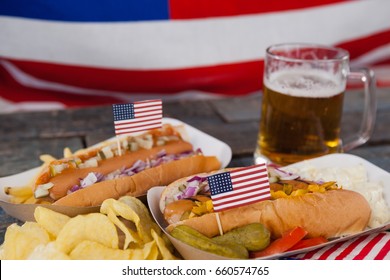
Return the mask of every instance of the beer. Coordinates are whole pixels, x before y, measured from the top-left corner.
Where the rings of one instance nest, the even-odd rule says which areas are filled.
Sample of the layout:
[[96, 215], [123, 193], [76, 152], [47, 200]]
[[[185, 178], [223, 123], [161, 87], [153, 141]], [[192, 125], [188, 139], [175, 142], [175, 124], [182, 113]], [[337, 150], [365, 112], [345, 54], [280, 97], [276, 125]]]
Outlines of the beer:
[[345, 84], [341, 84], [328, 72], [317, 70], [288, 69], [276, 72], [264, 79], [264, 88], [262, 104], [262, 110], [256, 155], [264, 156], [274, 163], [285, 165], [306, 159], [340, 151], [341, 147], [340, 138], [340, 130]]
[[[372, 133], [375, 120], [376, 103], [375, 98], [375, 79], [371, 70], [363, 69], [352, 73], [349, 68], [349, 53], [345, 50], [328, 46], [298, 43], [275, 44], [267, 48], [264, 63], [264, 88], [262, 108], [257, 147], [254, 155], [256, 163], [259, 158], [265, 158], [272, 162], [283, 165], [336, 152], [348, 151], [365, 143]], [[344, 95], [347, 81], [349, 77], [360, 80], [365, 84], [364, 97], [364, 110], [361, 129], [347, 142], [341, 143], [340, 136], [340, 127]]]

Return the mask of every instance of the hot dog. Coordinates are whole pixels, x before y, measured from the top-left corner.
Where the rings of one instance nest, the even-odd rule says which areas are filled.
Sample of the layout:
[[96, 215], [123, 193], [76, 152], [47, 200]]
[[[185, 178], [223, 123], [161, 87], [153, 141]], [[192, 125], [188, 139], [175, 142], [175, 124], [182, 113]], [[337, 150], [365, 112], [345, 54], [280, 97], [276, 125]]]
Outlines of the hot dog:
[[[272, 181], [270, 185], [272, 199], [259, 202], [244, 206], [222, 211], [218, 213], [223, 232], [228, 232], [233, 229], [252, 223], [262, 223], [270, 232], [273, 239], [281, 237], [283, 233], [290, 229], [298, 226], [304, 228], [308, 233], [307, 237], [314, 237], [321, 236], [327, 238], [331, 238], [359, 232], [366, 228], [371, 214], [370, 206], [364, 197], [359, 193], [342, 189], [334, 182], [321, 183], [302, 180], [296, 177], [286, 178], [282, 180]], [[170, 231], [178, 225], [186, 225], [209, 237], [213, 237], [220, 234], [216, 214], [213, 210], [206, 178], [210, 173], [203, 173], [195, 176], [191, 176], [177, 180], [166, 187], [160, 198], [160, 209], [169, 225], [166, 230]], [[221, 172], [226, 170], [216, 171]]]
[[199, 151], [194, 151], [191, 143], [187, 141], [180, 129], [166, 124], [160, 129], [154, 129], [137, 136], [130, 136], [120, 139], [119, 146], [116, 141], [104, 143], [96, 147], [81, 151], [69, 157], [53, 161], [46, 165], [37, 178], [33, 187], [35, 197], [46, 200], [56, 205], [79, 206], [97, 206], [106, 198], [118, 198], [124, 195], [132, 195], [137, 196], [145, 194], [149, 188], [156, 185], [167, 184], [182, 176], [186, 176], [195, 172], [209, 171], [220, 168], [220, 162], [214, 157], [206, 157]]

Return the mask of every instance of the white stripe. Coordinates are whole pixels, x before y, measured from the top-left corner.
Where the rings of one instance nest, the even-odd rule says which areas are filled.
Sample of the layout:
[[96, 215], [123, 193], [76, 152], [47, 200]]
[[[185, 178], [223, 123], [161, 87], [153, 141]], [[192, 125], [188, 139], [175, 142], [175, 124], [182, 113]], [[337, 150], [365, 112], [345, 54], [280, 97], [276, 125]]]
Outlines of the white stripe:
[[390, 251], [386, 252], [388, 253], [382, 258], [385, 260], [390, 260]]
[[35, 20], [4, 16], [0, 17], [0, 38], [4, 38], [0, 46], [0, 55], [11, 58], [101, 67], [109, 67], [127, 69], [167, 69], [202, 66], [218, 63], [259, 60], [263, 57], [265, 49], [269, 44], [292, 41], [298, 41], [331, 44], [364, 36], [390, 28], [389, 12], [390, 1], [351, 1], [339, 4], [292, 11], [243, 16], [193, 20], [160, 21], [121, 23], [87, 23]]
[[0, 96], [0, 114], [9, 113], [19, 112], [24, 111], [33, 111], [54, 110], [58, 110], [63, 109], [66, 107], [64, 105], [58, 102], [42, 101], [33, 101], [19, 102], [17, 103], [11, 102], [5, 99]]

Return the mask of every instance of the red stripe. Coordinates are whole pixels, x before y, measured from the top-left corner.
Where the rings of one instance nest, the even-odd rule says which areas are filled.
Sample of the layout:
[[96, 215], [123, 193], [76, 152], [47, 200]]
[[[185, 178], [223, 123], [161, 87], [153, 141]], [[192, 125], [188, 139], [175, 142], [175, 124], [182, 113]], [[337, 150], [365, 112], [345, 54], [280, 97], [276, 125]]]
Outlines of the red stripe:
[[[28, 61], [8, 60], [21, 70], [36, 78], [62, 84], [74, 86], [89, 89], [96, 89], [120, 92], [139, 93], [159, 93], [166, 94], [175, 93], [191, 89], [207, 92], [231, 95], [250, 93], [261, 89], [262, 85], [262, 81], [261, 77], [263, 69], [263, 61], [256, 61], [201, 67], [170, 70], [122, 70], [75, 66], [56, 64]], [[10, 100], [18, 101], [35, 100], [39, 99], [44, 100], [59, 100], [63, 97], [65, 105], [67, 103], [64, 97], [56, 94], [50, 98], [54, 91], [48, 91], [45, 99], [36, 94], [31, 96], [25, 94], [19, 97], [15, 96], [9, 96]], [[12, 79], [9, 83], [15, 85], [16, 83], [7, 71], [0, 66], [6, 74], [7, 80]], [[92, 98], [86, 96], [87, 102], [93, 102]], [[74, 98], [73, 94], [70, 99]]]
[[318, 259], [321, 260], [326, 260], [329, 256], [330, 255], [334, 252], [340, 247], [341, 247], [343, 243], [341, 242], [339, 243], [337, 243], [333, 246], [328, 249], [324, 252], [322, 253]]
[[214, 17], [220, 17], [253, 14], [276, 12], [300, 9], [317, 7], [320, 6], [348, 2], [348, 0], [288, 0], [290, 1], [280, 0], [220, 0], [170, 0], [169, 2], [171, 19], [190, 19]]
[[388, 253], [389, 255], [390, 249], [390, 237], [389, 239], [390, 233], [388, 233], [386, 234], [388, 239], [384, 246], [381, 249], [378, 253], [377, 256], [375, 256], [374, 260], [383, 260], [387, 255]]
[[350, 244], [349, 243], [348, 247], [343, 250], [335, 259], [337, 260], [341, 260], [343, 259], [351, 253], [356, 247], [357, 246], [367, 238], [367, 236], [362, 236], [358, 238]]
[[356, 260], [363, 260], [370, 252], [374, 247], [384, 236], [383, 232], [382, 234], [377, 235], [366, 244], [362, 249], [353, 259]]
[[316, 253], [322, 249], [323, 248], [320, 248], [310, 251], [302, 256], [301, 259], [311, 259]]
[[337, 47], [343, 48], [349, 51], [351, 59], [354, 59], [362, 55], [379, 47], [390, 43], [390, 29], [367, 36], [354, 39], [350, 41], [343, 42], [337, 45]]

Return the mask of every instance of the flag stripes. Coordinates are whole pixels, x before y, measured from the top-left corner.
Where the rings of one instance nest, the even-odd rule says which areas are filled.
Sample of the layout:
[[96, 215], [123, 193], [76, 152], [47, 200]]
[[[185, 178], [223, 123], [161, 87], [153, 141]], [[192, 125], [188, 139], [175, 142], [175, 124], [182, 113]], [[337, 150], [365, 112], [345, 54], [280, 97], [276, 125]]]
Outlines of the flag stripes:
[[162, 100], [148, 100], [126, 104], [113, 104], [114, 124], [115, 132], [117, 135], [138, 132], [162, 127]]
[[209, 176], [208, 178], [214, 210], [216, 212], [250, 204], [270, 198], [270, 190], [267, 169], [265, 163], [262, 164], [251, 166]]

